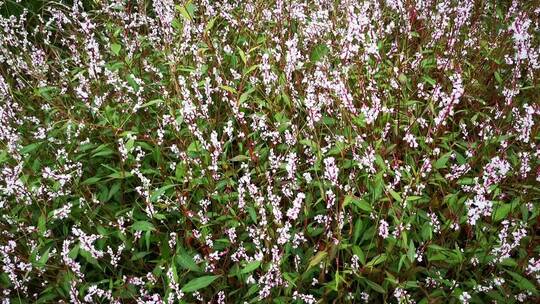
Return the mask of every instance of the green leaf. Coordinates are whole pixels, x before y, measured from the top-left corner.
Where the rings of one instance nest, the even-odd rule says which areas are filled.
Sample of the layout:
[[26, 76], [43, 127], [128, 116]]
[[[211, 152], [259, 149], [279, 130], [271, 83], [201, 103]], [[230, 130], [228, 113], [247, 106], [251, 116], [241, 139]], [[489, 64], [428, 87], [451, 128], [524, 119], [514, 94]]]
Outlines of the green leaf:
[[389, 192], [394, 199], [398, 202], [402, 202], [402, 199], [399, 193], [396, 192], [392, 189], [388, 189]]
[[436, 84], [436, 80], [427, 75], [423, 75], [422, 77], [424, 81], [428, 83], [433, 86]]
[[247, 59], [245, 54], [243, 50], [238, 47], [237, 48], [237, 49], [241, 58], [242, 62], [245, 64], [247, 64]]
[[182, 15], [186, 20], [190, 21], [192, 18], [187, 9], [186, 10], [187, 4], [186, 6], [182, 5], [178, 5], [177, 4], [176, 9], [179, 10]]
[[201, 272], [201, 268], [197, 265], [191, 256], [186, 253], [180, 253], [180, 254], [176, 256], [176, 261], [182, 268], [190, 270], [196, 272]]
[[117, 56], [119, 55], [121, 49], [121, 45], [120, 44], [112, 43], [111, 45], [111, 49], [113, 53]]
[[447, 163], [451, 154], [451, 152], [449, 152], [445, 154], [438, 159], [435, 164], [435, 169], [441, 169], [446, 167], [446, 163]]
[[137, 221], [132, 225], [132, 229], [133, 229], [137, 231], [152, 231], [156, 230], [153, 224], [147, 221]]
[[344, 207], [352, 203], [352, 204], [356, 206], [362, 210], [368, 212], [366, 213], [370, 213], [372, 210], [371, 205], [366, 201], [357, 197], [353, 196], [347, 195], [344, 200]]
[[537, 290], [535, 286], [535, 285], [525, 278], [518, 274], [514, 272], [508, 270], [504, 270], [513, 277], [515, 285], [523, 290], [528, 290], [535, 294], [536, 295], [537, 294]]
[[371, 206], [366, 200], [360, 199], [358, 200], [353, 201], [354, 205], [355, 205], [362, 210], [368, 212], [366, 213], [370, 213], [372, 210]]
[[387, 260], [387, 255], [385, 254], [380, 254], [372, 259], [371, 261], [366, 264], [366, 267], [372, 267], [381, 263], [382, 263]]
[[250, 216], [250, 217], [254, 223], [257, 223], [257, 214], [255, 210], [252, 206], [248, 206], [247, 209]]
[[502, 203], [497, 206], [494, 214], [493, 219], [496, 222], [498, 222], [504, 219], [505, 219], [512, 209], [512, 204], [510, 203]]
[[236, 89], [233, 88], [229, 86], [224, 85], [220, 85], [219, 87], [231, 93], [236, 95], [237, 93]]
[[308, 265], [307, 269], [309, 269], [314, 266], [318, 265], [327, 255], [327, 252], [325, 251], [319, 251], [316, 255], [312, 257]]
[[169, 189], [174, 187], [177, 185], [173, 184], [169, 184], [171, 185], [166, 185], [160, 188], [154, 192], [152, 194], [150, 197], [150, 201], [153, 202], [157, 201], [157, 199]]
[[97, 183], [97, 182], [102, 179], [99, 177], [91, 177], [87, 179], [80, 184], [84, 185], [89, 185]]
[[356, 243], [363, 229], [363, 223], [361, 219], [359, 218], [358, 218], [355, 223], [353, 235], [353, 243]]
[[123, 172], [117, 171], [119, 172], [112, 173], [107, 176], [107, 177], [115, 179], [124, 179], [132, 176], [134, 175], [130, 172]]
[[47, 223], [46, 215], [42, 213], [38, 219], [38, 223], [37, 228], [38, 226], [38, 232], [41, 234], [39, 235], [43, 235], [46, 230], [46, 221]]
[[232, 162], [241, 162], [251, 159], [248, 156], [244, 155], [238, 155], [229, 160]]
[[416, 251], [414, 244], [415, 243], [411, 240], [409, 244], [407, 255], [411, 263], [415, 261]]
[[141, 251], [143, 252], [138, 252], [132, 255], [131, 260], [131, 261], [135, 261], [140, 259], [151, 253], [152, 252], [146, 251]]
[[118, 193], [121, 187], [121, 183], [119, 182], [117, 182], [113, 184], [113, 185], [110, 189], [107, 197], [107, 201], [108, 201], [117, 193]]
[[100, 148], [103, 146], [101, 146], [96, 149], [97, 151], [99, 148], [99, 152], [94, 153], [91, 157], [106, 156], [112, 155], [117, 153], [116, 152], [110, 148], [105, 146], [106, 147]]
[[150, 106], [156, 104], [162, 103], [165, 102], [161, 99], [156, 99], [152, 100], [142, 105], [141, 108], [149, 107]]
[[245, 69], [244, 74], [244, 76], [247, 75], [256, 69], [259, 68], [260, 65], [258, 64], [256, 65], [250, 66], [249, 68]]
[[242, 275], [243, 274], [246, 274], [251, 272], [258, 268], [260, 266], [261, 262], [262, 261], [253, 261], [249, 263], [241, 270]]
[[369, 287], [375, 291], [380, 293], [385, 294], [386, 292], [386, 290], [380, 285], [374, 282], [367, 279], [366, 278], [366, 282]]
[[217, 17], [215, 17], [211, 19], [207, 24], [205, 28], [205, 32], [207, 33], [210, 32], [214, 25]]
[[21, 149], [20, 149], [19, 153], [25, 155], [23, 154], [27, 154], [37, 149], [41, 144], [41, 142], [36, 142], [38, 143], [33, 143], [25, 146]]
[[46, 264], [49, 258], [50, 248], [50, 246], [43, 254], [37, 262], [37, 266], [40, 267], [45, 267]]
[[239, 99], [239, 103], [241, 104], [245, 102], [251, 93], [255, 91], [255, 88], [251, 87], [253, 88], [251, 88], [243, 93], [241, 95]]
[[327, 44], [319, 44], [315, 46], [311, 52], [310, 56], [310, 60], [315, 63], [316, 62], [320, 60], [329, 53], [329, 48], [325, 45]]
[[405, 74], [401, 73], [398, 76], [398, 81], [402, 84], [406, 84], [408, 80], [408, 78]]
[[503, 80], [499, 72], [497, 71], [495, 71], [494, 74], [496, 81], [500, 84], [504, 83], [503, 82]]
[[193, 292], [206, 287], [209, 285], [218, 278], [221, 276], [212, 275], [210, 276], [205, 276], [193, 279], [183, 286], [181, 290], [184, 292], [188, 293], [189, 292]]

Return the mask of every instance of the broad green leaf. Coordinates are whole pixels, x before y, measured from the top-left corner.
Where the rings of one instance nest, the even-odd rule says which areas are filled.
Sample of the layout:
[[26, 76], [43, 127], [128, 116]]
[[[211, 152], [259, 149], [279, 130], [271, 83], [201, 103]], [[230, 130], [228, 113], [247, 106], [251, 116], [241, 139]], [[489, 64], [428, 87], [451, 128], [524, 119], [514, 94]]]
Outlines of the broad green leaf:
[[85, 185], [90, 185], [95, 184], [102, 179], [99, 177], [91, 177], [85, 180], [80, 184]]
[[493, 220], [496, 222], [498, 222], [504, 219], [505, 219], [512, 209], [512, 204], [510, 203], [502, 203], [498, 204], [496, 208], [493, 216]]
[[159, 104], [165, 102], [161, 99], [156, 99], [152, 100], [142, 105], [141, 108], [143, 108], [148, 107], [155, 104]]
[[120, 44], [112, 43], [111, 45], [111, 49], [113, 53], [117, 56], [119, 55], [121, 48], [122, 48]]
[[212, 275], [210, 276], [205, 276], [197, 278], [194, 279], [190, 281], [181, 288], [182, 291], [186, 293], [190, 293], [206, 287], [209, 285], [218, 278], [221, 276], [216, 275]]
[[132, 225], [132, 229], [133, 229], [137, 231], [152, 231], [156, 230], [153, 224], [147, 221], [137, 221]]
[[513, 277], [515, 285], [523, 290], [527, 290], [531, 292], [536, 295], [538, 293], [536, 288], [534, 284], [532, 283], [527, 279], [517, 273], [508, 270], [504, 270]]
[[201, 268], [197, 265], [191, 256], [186, 253], [181, 253], [176, 256], [176, 261], [182, 268], [190, 270], [196, 272], [201, 272]]
[[249, 273], [251, 272], [259, 267], [261, 263], [260, 261], [253, 261], [249, 263], [241, 270], [242, 275], [243, 274]]
[[375, 291], [379, 293], [385, 294], [386, 292], [384, 288], [380, 285], [374, 282], [367, 279], [365, 280], [368, 286]]
[[327, 252], [325, 251], [319, 251], [316, 255], [312, 257], [308, 265], [307, 269], [309, 269], [314, 266], [318, 265], [327, 255]]
[[244, 155], [238, 155], [230, 159], [231, 162], [241, 162], [246, 161], [250, 159], [248, 156]]
[[372, 259], [371, 261], [366, 264], [366, 267], [372, 267], [381, 263], [382, 263], [387, 260], [387, 255], [385, 254], [380, 254]]
[[237, 93], [236, 89], [233, 88], [229, 86], [224, 85], [220, 85], [219, 87], [235, 95], [237, 94]]
[[399, 193], [395, 191], [392, 189], [388, 189], [388, 190], [391, 195], [397, 202], [401, 202], [403, 201]]
[[169, 184], [171, 185], [166, 185], [153, 192], [151, 196], [150, 197], [150, 201], [153, 202], [157, 201], [157, 199], [169, 189], [174, 187], [177, 185], [173, 184]]
[[434, 169], [439, 169], [446, 168], [446, 164], [450, 158], [451, 152], [448, 152], [439, 158], [436, 162], [434, 167], [436, 168]]
[[325, 44], [319, 44], [315, 46], [311, 52], [310, 56], [310, 60], [315, 63], [316, 62], [320, 60], [329, 53], [329, 49], [327, 45]]

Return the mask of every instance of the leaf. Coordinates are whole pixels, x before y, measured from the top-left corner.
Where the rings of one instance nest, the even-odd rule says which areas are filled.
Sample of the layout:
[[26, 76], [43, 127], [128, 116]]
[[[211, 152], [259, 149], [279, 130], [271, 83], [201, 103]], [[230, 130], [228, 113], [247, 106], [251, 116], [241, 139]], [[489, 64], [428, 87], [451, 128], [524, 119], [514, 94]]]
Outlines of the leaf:
[[97, 183], [97, 182], [102, 179], [99, 177], [91, 177], [87, 179], [80, 184], [84, 185], [89, 185]]
[[436, 80], [427, 75], [423, 75], [422, 77], [424, 81], [428, 83], [433, 86], [436, 84]]
[[180, 253], [180, 254], [176, 256], [176, 261], [182, 268], [197, 272], [201, 272], [201, 268], [197, 265], [191, 256], [186, 253]]
[[110, 189], [107, 197], [107, 201], [108, 201], [119, 191], [121, 187], [121, 183], [119, 182], [117, 182], [113, 184], [113, 185]]
[[245, 68], [244, 75], [244, 76], [247, 75], [256, 69], [259, 68], [260, 65], [258, 64], [256, 65], [254, 65], [246, 69]]
[[219, 87], [231, 93], [236, 95], [237, 93], [236, 89], [233, 88], [229, 86], [224, 85], [220, 85]]
[[366, 201], [357, 197], [348, 195], [348, 196], [345, 197], [344, 202], [344, 207], [352, 203], [352, 204], [356, 206], [362, 210], [366, 211], [368, 213], [372, 211], [371, 205]]
[[375, 291], [380, 293], [385, 294], [386, 292], [384, 288], [380, 285], [376, 283], [366, 279], [366, 282], [369, 287]]
[[288, 282], [291, 284], [292, 284], [292, 286], [296, 287], [295, 281], [296, 281], [297, 276], [294, 277], [296, 278], [294, 278], [291, 276], [296, 274], [292, 273], [289, 273], [285, 272], [284, 271], [283, 276], [287, 281]]
[[156, 104], [165, 102], [161, 99], [155, 99], [153, 100], [152, 100], [142, 105], [141, 108], [149, 107], [150, 106]]
[[407, 196], [406, 199], [406, 201], [414, 201], [419, 200], [423, 197], [419, 196]]
[[319, 264], [327, 255], [327, 252], [325, 251], [319, 251], [316, 255], [312, 257], [308, 265], [307, 269], [309, 269], [314, 266]]
[[385, 254], [380, 254], [372, 259], [371, 261], [366, 264], [366, 267], [372, 267], [381, 263], [382, 263], [387, 260], [387, 255]]
[[112, 155], [116, 153], [115, 151], [109, 148], [106, 148], [101, 151], [101, 150], [98, 152], [92, 155], [92, 157], [105, 156], [107, 156]]
[[177, 11], [178, 9], [182, 15], [186, 20], [190, 21], [192, 18], [187, 9], [186, 8], [187, 4], [186, 6], [181, 5], [177, 5], [176, 7]]
[[392, 189], [388, 189], [389, 191], [389, 192], [394, 199], [398, 202], [402, 202], [402, 199], [399, 193], [398, 193]]
[[503, 80], [499, 72], [497, 71], [495, 71], [494, 74], [496, 81], [500, 84], [504, 83], [503, 82]]
[[232, 162], [240, 162], [245, 161], [251, 159], [248, 156], [244, 155], [238, 155], [229, 160]]
[[243, 274], [246, 274], [251, 272], [258, 268], [260, 266], [261, 262], [262, 261], [253, 261], [249, 263], [241, 270], [242, 275]]
[[137, 231], [152, 231], [156, 230], [153, 224], [147, 221], [137, 221], [132, 225], [132, 229], [133, 229]]
[[353, 240], [352, 238], [353, 243], [356, 243], [363, 229], [363, 223], [361, 219], [359, 217], [356, 221], [354, 228], [353, 236]]
[[205, 276], [193, 279], [183, 286], [181, 290], [184, 292], [188, 293], [189, 292], [193, 292], [206, 287], [209, 285], [218, 278], [221, 276], [217, 276], [213, 275], [214, 276]]
[[175, 184], [169, 184], [171, 185], [166, 185], [153, 192], [151, 196], [150, 197], [150, 201], [153, 202], [157, 201], [157, 200], [161, 195], [165, 193], [165, 191], [176, 186]]
[[205, 28], [205, 32], [207, 33], [210, 32], [214, 25], [217, 17], [215, 17], [211, 19], [207, 24]]
[[398, 76], [398, 81], [402, 84], [406, 84], [408, 80], [408, 78], [405, 74], [401, 73]]
[[324, 44], [319, 44], [315, 46], [311, 52], [310, 56], [310, 60], [315, 63], [316, 62], [320, 60], [329, 53], [329, 48]]
[[25, 155], [23, 154], [27, 154], [37, 149], [41, 144], [41, 142], [36, 142], [38, 143], [33, 143], [23, 147], [23, 148], [19, 150], [19, 153]]
[[250, 94], [255, 91], [255, 88], [251, 87], [253, 88], [251, 88], [243, 93], [241, 95], [238, 102], [240, 103], [238, 104], [241, 104], [246, 101]]
[[95, 266], [100, 269], [102, 268], [96, 258], [94, 258], [90, 252], [86, 250], [82, 249], [79, 250], [79, 255], [83, 257], [87, 262]]
[[238, 47], [237, 48], [237, 49], [241, 58], [242, 62], [245, 64], [247, 64], [247, 59], [245, 54], [243, 50]]
[[510, 212], [512, 208], [512, 204], [510, 203], [504, 204], [506, 203], [501, 203], [496, 209], [495, 214], [494, 212], [493, 220], [496, 222], [498, 222], [506, 218], [506, 217]]
[[135, 261], [138, 260], [151, 253], [152, 252], [146, 251], [141, 251], [143, 252], [138, 252], [132, 255], [131, 260], [131, 261]]
[[252, 206], [248, 206], [250, 207], [247, 207], [248, 212], [250, 216], [250, 217], [254, 223], [257, 223], [257, 214], [255, 210]]
[[535, 285], [525, 278], [518, 274], [514, 272], [508, 270], [504, 270], [513, 277], [515, 285], [520, 288], [525, 290], [529, 290], [530, 291], [536, 295], [537, 294], [537, 290], [535, 286]]
[[113, 173], [112, 173], [107, 176], [107, 177], [115, 179], [122, 179], [127, 178], [133, 176], [133, 173], [129, 172], [119, 172], [121, 171]]
[[451, 152], [449, 152], [445, 154], [438, 159], [435, 164], [435, 169], [438, 169], [445, 168], [451, 154]]
[[50, 246], [43, 254], [37, 262], [38, 267], [45, 267], [46, 264], [49, 258], [50, 248]]
[[41, 234], [39, 235], [43, 235], [46, 230], [46, 221], [47, 223], [46, 215], [42, 213], [38, 219], [38, 223], [37, 228], [38, 226], [38, 232]]
[[112, 43], [111, 45], [111, 49], [113, 53], [117, 56], [119, 55], [121, 49], [121, 45], [120, 44]]
[[407, 255], [411, 263], [415, 261], [416, 251], [414, 244], [415, 243], [411, 240], [409, 244]]
[[368, 213], [370, 213], [372, 210], [371, 206], [366, 200], [361, 199], [353, 201], [354, 205], [355, 205], [360, 208], [360, 209], [365, 211]]

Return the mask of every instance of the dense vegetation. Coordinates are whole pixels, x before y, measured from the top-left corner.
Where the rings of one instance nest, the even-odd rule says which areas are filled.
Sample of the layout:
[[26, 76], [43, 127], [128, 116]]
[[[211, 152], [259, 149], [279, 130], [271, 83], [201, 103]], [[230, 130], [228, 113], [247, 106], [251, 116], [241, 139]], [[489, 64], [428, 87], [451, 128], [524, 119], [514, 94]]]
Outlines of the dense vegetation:
[[540, 5], [538, 1], [404, 0], [339, 1], [263, 0], [136, 1], [110, 0], [51, 2], [0, 0], [0, 300], [8, 303], [538, 303], [540, 278], [540, 56]]

